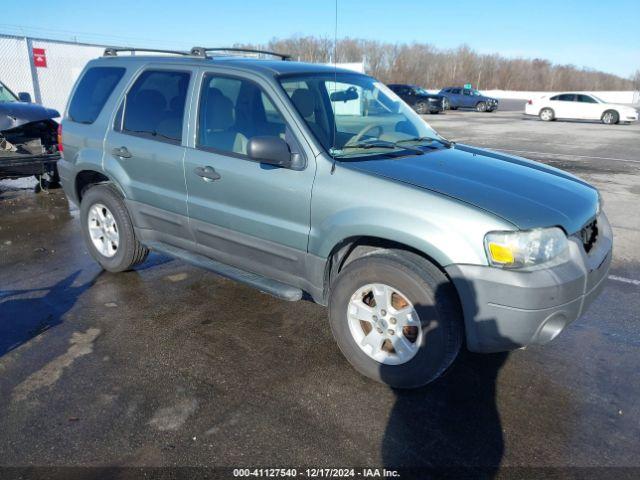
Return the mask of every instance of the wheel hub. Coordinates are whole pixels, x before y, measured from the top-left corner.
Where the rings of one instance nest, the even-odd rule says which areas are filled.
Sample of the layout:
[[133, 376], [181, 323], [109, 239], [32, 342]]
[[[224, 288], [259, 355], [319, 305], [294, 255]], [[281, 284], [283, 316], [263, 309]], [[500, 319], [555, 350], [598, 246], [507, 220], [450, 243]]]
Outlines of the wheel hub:
[[100, 254], [108, 258], [115, 256], [117, 252], [119, 244], [119, 232], [117, 224], [113, 215], [105, 205], [97, 203], [90, 207], [87, 220], [88, 222], [89, 235], [94, 246]]
[[393, 287], [383, 284], [368, 284], [358, 289], [353, 295], [349, 303], [347, 315], [350, 332], [354, 340], [361, 350], [371, 358], [383, 364], [398, 365], [405, 363], [412, 359], [418, 351], [422, 337], [422, 330], [419, 318], [414, 308], [405, 295]]

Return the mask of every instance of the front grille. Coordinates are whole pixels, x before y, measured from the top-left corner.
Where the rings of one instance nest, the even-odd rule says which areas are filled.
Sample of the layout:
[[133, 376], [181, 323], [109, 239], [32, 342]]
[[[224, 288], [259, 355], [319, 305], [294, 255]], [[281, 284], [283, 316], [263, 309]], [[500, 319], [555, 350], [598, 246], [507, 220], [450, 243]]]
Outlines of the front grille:
[[579, 236], [586, 252], [589, 253], [597, 241], [598, 234], [598, 230], [597, 219], [586, 225], [579, 233]]

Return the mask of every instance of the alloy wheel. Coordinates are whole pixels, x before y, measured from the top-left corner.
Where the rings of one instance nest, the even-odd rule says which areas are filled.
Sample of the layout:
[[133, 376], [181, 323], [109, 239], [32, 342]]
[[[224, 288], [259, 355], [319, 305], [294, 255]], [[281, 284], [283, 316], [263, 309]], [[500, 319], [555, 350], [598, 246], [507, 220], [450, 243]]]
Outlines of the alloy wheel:
[[422, 329], [419, 317], [414, 307], [404, 294], [393, 287], [385, 284], [377, 283], [366, 285], [358, 289], [352, 296], [347, 308], [347, 315], [350, 331], [354, 341], [365, 354], [379, 363], [391, 365], [401, 365], [411, 360], [417, 354], [422, 338]]
[[119, 244], [119, 234], [117, 224], [113, 215], [105, 205], [100, 203], [96, 203], [90, 207], [88, 214], [88, 224], [89, 234], [92, 242], [97, 251], [105, 257], [110, 258], [116, 255]]

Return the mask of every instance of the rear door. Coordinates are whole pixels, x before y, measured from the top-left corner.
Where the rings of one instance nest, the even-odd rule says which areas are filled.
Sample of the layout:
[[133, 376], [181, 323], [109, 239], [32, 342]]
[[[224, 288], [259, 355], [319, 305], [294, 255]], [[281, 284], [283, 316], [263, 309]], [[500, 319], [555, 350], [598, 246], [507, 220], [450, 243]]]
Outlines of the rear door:
[[[277, 101], [278, 92], [260, 78], [230, 75], [226, 73], [202, 69], [199, 88], [190, 105], [195, 117], [191, 124], [193, 131], [185, 159], [185, 178], [188, 191], [188, 203], [191, 227], [201, 253], [229, 264], [296, 285], [303, 275], [309, 234], [311, 192], [315, 171], [315, 158], [304, 150], [300, 132], [293, 124], [291, 113]], [[306, 158], [306, 168], [298, 171], [260, 163], [247, 157], [247, 143], [253, 136], [278, 136], [288, 143], [291, 151]]]
[[174, 244], [191, 237], [188, 225], [186, 188], [184, 180], [183, 163], [185, 148], [182, 144], [186, 101], [194, 70], [187, 68], [169, 68], [148, 66], [136, 76], [126, 94], [121, 99], [113, 124], [106, 135], [104, 163], [107, 171], [111, 172], [127, 192], [127, 205], [134, 218], [134, 224], [161, 240]]
[[450, 102], [452, 106], [457, 107], [463, 106], [462, 101], [462, 93], [460, 88], [452, 88], [450, 93], [449, 96]]
[[550, 100], [550, 106], [554, 111], [555, 117], [560, 118], [576, 118], [577, 113], [576, 111], [575, 94], [562, 94], [554, 96]]

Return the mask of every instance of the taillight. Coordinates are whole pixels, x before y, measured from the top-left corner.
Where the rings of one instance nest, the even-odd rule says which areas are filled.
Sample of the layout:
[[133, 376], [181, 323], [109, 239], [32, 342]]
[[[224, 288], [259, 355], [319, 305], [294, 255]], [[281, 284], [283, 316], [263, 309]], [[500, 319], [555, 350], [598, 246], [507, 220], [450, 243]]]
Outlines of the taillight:
[[62, 124], [58, 124], [57, 135], [58, 152], [63, 152], [62, 133]]
[[533, 103], [532, 99], [529, 99], [527, 103], [530, 105], [534, 104]]

